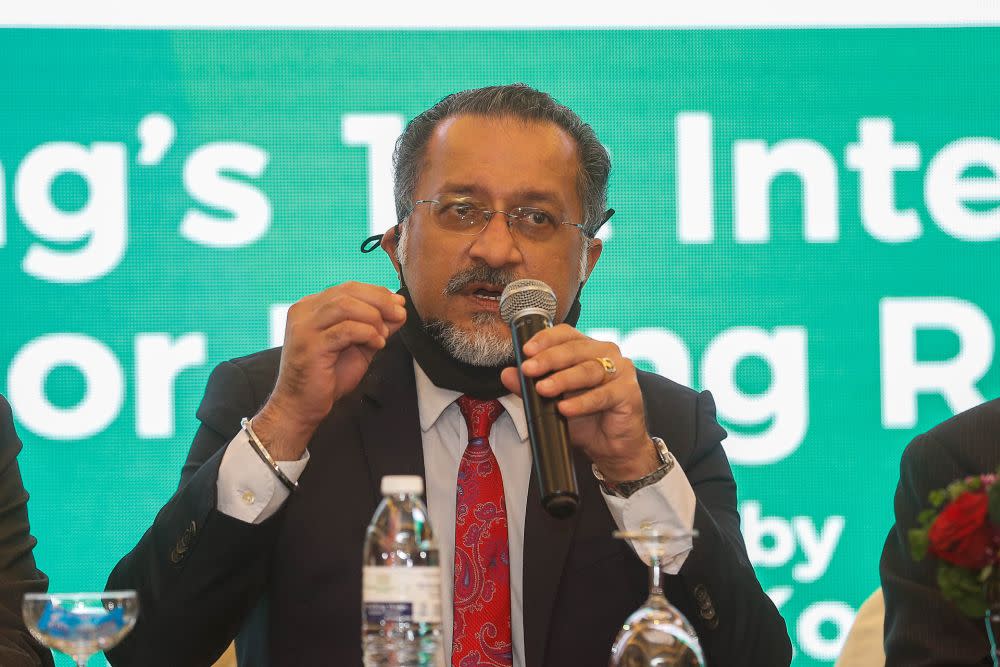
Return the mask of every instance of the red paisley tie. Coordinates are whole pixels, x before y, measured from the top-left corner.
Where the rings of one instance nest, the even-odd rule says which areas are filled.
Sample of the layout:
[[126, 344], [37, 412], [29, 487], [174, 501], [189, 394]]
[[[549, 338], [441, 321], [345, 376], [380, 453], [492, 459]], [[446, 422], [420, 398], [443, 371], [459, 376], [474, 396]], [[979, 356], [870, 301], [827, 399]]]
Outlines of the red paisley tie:
[[469, 441], [459, 466], [457, 490], [454, 576], [454, 625], [451, 667], [511, 667], [512, 661], [510, 583], [510, 565], [508, 545], [508, 526], [502, 476], [489, 442], [491, 426], [504, 409], [497, 400], [484, 401], [462, 396], [457, 401], [468, 427]]

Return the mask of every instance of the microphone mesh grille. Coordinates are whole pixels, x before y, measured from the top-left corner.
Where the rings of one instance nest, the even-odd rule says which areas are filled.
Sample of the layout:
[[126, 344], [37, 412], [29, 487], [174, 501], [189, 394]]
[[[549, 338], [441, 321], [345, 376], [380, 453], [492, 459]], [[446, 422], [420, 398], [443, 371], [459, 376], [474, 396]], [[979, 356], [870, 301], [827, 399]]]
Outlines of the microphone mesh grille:
[[557, 301], [552, 289], [542, 281], [530, 279], [521, 279], [509, 283], [504, 290], [500, 298], [500, 315], [509, 325], [521, 311], [530, 308], [540, 308], [546, 312], [550, 321], [554, 321], [556, 313]]

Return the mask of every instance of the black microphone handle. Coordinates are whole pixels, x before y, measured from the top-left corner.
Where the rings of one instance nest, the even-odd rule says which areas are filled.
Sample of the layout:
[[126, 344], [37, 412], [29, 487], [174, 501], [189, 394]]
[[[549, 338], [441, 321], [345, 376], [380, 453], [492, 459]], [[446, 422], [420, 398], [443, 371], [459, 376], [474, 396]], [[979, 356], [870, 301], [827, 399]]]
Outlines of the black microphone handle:
[[554, 518], [566, 518], [573, 515], [579, 502], [579, 494], [575, 472], [570, 455], [570, 443], [566, 418], [558, 412], [557, 405], [559, 398], [547, 398], [539, 396], [535, 388], [535, 379], [525, 377], [520, 368], [524, 360], [523, 345], [536, 333], [552, 326], [548, 318], [538, 312], [515, 316], [511, 324], [513, 342], [535, 470], [539, 485], [542, 505]]

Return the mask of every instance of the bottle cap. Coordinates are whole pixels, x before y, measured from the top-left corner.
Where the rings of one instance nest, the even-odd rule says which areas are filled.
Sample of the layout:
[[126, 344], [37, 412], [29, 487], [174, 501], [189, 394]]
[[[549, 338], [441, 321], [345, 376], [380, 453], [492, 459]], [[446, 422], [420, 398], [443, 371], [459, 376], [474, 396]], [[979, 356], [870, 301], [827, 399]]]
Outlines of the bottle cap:
[[383, 477], [381, 483], [381, 492], [383, 495], [422, 494], [424, 490], [424, 486], [422, 477], [415, 475], [389, 475]]

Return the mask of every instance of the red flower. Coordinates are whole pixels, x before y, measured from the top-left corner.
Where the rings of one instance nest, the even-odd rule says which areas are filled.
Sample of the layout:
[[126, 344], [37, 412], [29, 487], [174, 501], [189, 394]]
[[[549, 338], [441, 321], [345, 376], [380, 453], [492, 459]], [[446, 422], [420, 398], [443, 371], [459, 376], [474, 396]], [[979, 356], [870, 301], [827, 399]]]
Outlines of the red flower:
[[929, 549], [932, 554], [941, 559], [961, 567], [978, 570], [989, 564], [991, 559], [990, 549], [994, 540], [994, 528], [988, 520], [988, 495], [984, 492], [969, 492], [964, 493], [945, 507], [929, 528]]

